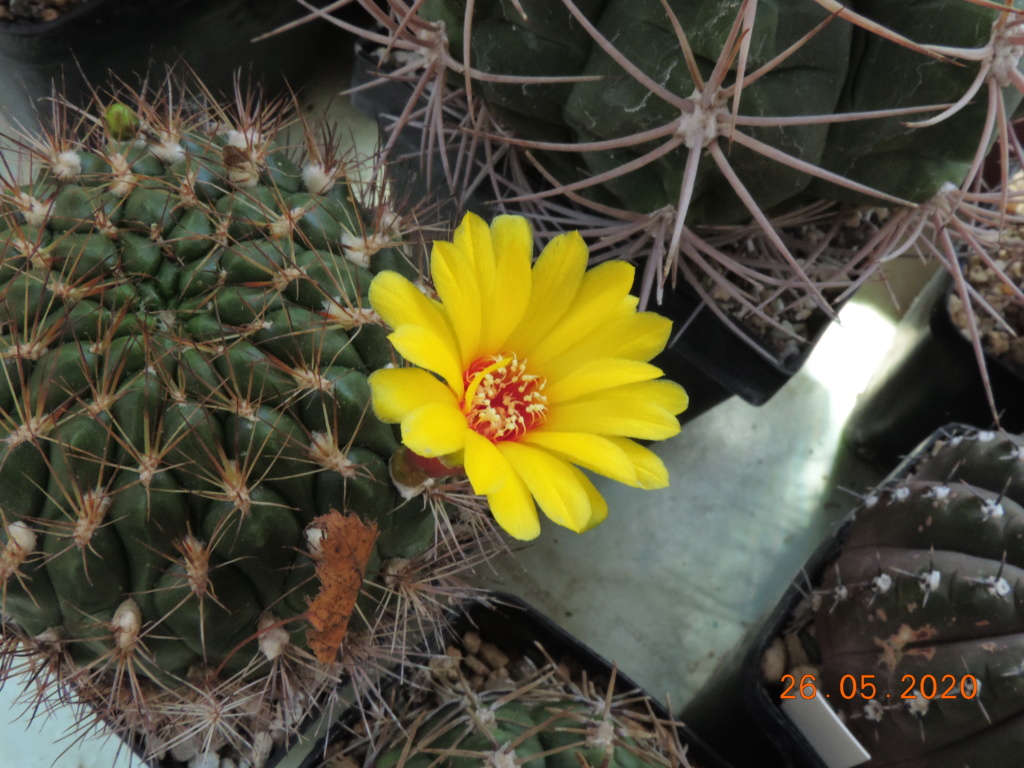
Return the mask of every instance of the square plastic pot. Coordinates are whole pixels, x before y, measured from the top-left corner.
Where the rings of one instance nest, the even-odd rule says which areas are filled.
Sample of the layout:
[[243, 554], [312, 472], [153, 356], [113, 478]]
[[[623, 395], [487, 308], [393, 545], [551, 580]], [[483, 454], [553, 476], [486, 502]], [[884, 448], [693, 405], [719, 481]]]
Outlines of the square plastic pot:
[[[841, 754], [847, 746], [841, 738], [830, 742], [828, 754], [821, 753], [797, 727], [783, 708], [781, 695], [786, 687], [781, 680], [765, 680], [763, 660], [774, 640], [783, 636], [798, 605], [807, 598], [809, 585], [821, 583], [825, 571], [835, 560], [843, 548], [857, 513], [856, 508], [837, 529], [834, 536], [824, 541], [803, 567], [797, 577], [756, 633], [752, 642], [747, 648], [741, 662], [740, 675], [743, 699], [753, 723], [766, 736], [783, 760], [782, 764], [794, 768], [827, 768], [842, 763]], [[878, 485], [879, 489], [895, 485], [911, 476], [920, 462], [927, 457], [937, 442], [970, 432], [975, 432], [974, 428], [963, 424], [947, 424], [931, 433]], [[822, 691], [812, 696], [816, 704], [822, 704]], [[804, 703], [802, 694], [797, 690], [797, 697]]]
[[[847, 423], [845, 439], [859, 455], [884, 470], [894, 466], [920, 442], [945, 423], [958, 422], [982, 428], [990, 427], [993, 421], [973, 346], [956, 325], [949, 312], [949, 297], [954, 289], [952, 277], [942, 269], [928, 283], [899, 323], [894, 340], [884, 361], [861, 396]], [[986, 363], [1001, 426], [1011, 432], [1024, 432], [1024, 378], [1004, 363], [986, 355]]]
[[[819, 583], [826, 567], [833, 562], [842, 549], [856, 513], [855, 509], [836, 529], [834, 535], [822, 542], [799, 571], [779, 601], [754, 623], [745, 637], [722, 664], [718, 672], [683, 711], [682, 718], [698, 731], [717, 752], [734, 765], [756, 765], [760, 768], [829, 768], [829, 763], [794, 724], [782, 707], [780, 696], [784, 689], [782, 680], [766, 683], [762, 664], [766, 652], [776, 638], [782, 636], [800, 602], [807, 597], [810, 584]], [[947, 424], [926, 437], [877, 486], [884, 488], [908, 477], [937, 441], [974, 430], [964, 424]]]

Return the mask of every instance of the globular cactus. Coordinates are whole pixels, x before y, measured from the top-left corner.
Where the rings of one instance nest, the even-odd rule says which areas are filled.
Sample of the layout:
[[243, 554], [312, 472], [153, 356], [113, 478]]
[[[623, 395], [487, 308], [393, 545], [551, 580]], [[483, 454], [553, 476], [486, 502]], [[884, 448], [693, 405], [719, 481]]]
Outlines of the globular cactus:
[[465, 483], [409, 500], [396, 491], [387, 464], [399, 446], [393, 429], [373, 416], [367, 375], [396, 361], [381, 323], [365, 299], [373, 274], [390, 268], [417, 279], [417, 262], [401, 235], [402, 220], [327, 134], [308, 128], [292, 133], [302, 153], [284, 143], [288, 106], [239, 91], [233, 105], [169, 79], [154, 93], [124, 89], [95, 111], [62, 113], [65, 120], [41, 136], [12, 135], [0, 195], [0, 577], [5, 666], [21, 667], [34, 682], [25, 695], [44, 703], [71, 695], [92, 705], [95, 717], [143, 739], [147, 755], [221, 752], [259, 765], [275, 737], [294, 731], [302, 717], [346, 674], [363, 685], [375, 669], [403, 660], [407, 639], [432, 628], [461, 588], [456, 578], [492, 530]]
[[602, 700], [542, 687], [531, 691], [492, 691], [450, 702], [440, 708], [408, 735], [410, 739], [383, 750], [374, 768], [425, 768], [436, 765], [454, 768], [475, 768], [482, 766], [524, 765], [533, 768], [574, 768], [585, 765], [613, 768], [653, 768], [680, 763], [668, 762], [670, 756], [663, 748], [665, 733], [659, 734], [640, 721], [646, 715], [642, 712], [631, 713]]
[[977, 763], [993, 766], [1016, 766], [1021, 745], [1024, 677], [1021, 665], [1024, 595], [1024, 437], [967, 430], [938, 441], [910, 475], [866, 497], [844, 537], [838, 558], [824, 566], [821, 583], [815, 584], [801, 636], [810, 649], [803, 666], [791, 671], [797, 685], [808, 674], [872, 757], [866, 765], [941, 768]]
[[654, 713], [650, 700], [640, 692], [616, 691], [616, 674], [604, 678], [608, 670], [581, 671], [580, 660], [568, 655], [557, 664], [549, 658], [537, 658], [536, 648], [516, 648], [490, 634], [469, 631], [462, 645], [449, 645], [445, 656], [430, 657], [428, 667], [397, 695], [387, 711], [365, 711], [351, 732], [344, 732], [326, 765], [369, 768], [502, 768], [513, 765], [531, 768], [579, 768], [585, 766], [612, 768], [695, 768], [674, 723]]
[[719, 314], [757, 315], [780, 327], [772, 302], [829, 309], [859, 286], [883, 260], [912, 248], [933, 252], [955, 270], [956, 250], [949, 237], [981, 251], [987, 247], [969, 233], [984, 214], [977, 206], [1002, 194], [977, 187], [982, 159], [997, 136], [1001, 139], [1003, 179], [1015, 148], [1009, 121], [1022, 95], [1019, 2], [994, 4], [960, 0], [931, 3], [815, 0], [504, 0], [486, 3], [463, 0], [388, 1], [386, 12], [367, 0], [359, 0], [388, 32], [367, 31], [370, 42], [386, 42], [381, 78], [410, 81], [413, 100], [397, 117], [391, 143], [407, 125], [423, 129], [426, 141], [441, 147], [449, 184], [457, 193], [473, 189], [507, 207], [525, 207], [557, 229], [568, 219], [596, 236], [599, 257], [649, 257], [641, 288], [642, 299], [680, 276]]

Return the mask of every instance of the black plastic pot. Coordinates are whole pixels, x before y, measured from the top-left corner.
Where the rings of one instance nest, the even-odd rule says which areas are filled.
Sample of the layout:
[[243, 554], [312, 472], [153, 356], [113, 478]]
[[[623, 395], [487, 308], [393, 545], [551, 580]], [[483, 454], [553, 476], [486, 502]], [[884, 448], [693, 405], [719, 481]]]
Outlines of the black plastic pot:
[[[877, 371], [848, 420], [845, 436], [852, 448], [865, 459], [884, 469], [893, 466], [928, 435], [946, 423], [959, 422], [982, 428], [991, 426], [993, 421], [973, 346], [954, 323], [949, 312], [949, 297], [953, 287], [952, 277], [944, 269], [936, 274], [915, 300], [898, 326], [895, 338], [883, 364]], [[986, 355], [986, 362], [1001, 426], [1011, 432], [1024, 431], [1024, 378], [1005, 364]]]
[[[781, 635], [795, 609], [805, 595], [797, 585], [788, 589], [761, 628], [741, 667], [741, 682], [744, 702], [756, 727], [766, 736], [783, 760], [782, 764], [796, 768], [828, 768], [828, 764], [780, 707], [783, 683], [766, 685], [762, 673], [762, 659], [772, 641]], [[824, 541], [802, 570], [812, 583], [820, 578], [824, 569], [838, 554], [845, 540], [848, 524], [843, 524], [834, 538]]]
[[724, 392], [724, 398], [734, 394], [754, 405], [762, 405], [778, 392], [802, 366], [829, 324], [823, 313], [816, 312], [809, 322], [811, 331], [809, 341], [798, 354], [781, 359], [763, 348], [753, 336], [739, 328], [747, 337], [741, 339], [736, 328], [731, 327], [706, 306], [691, 288], [681, 284], [675, 291], [667, 292], [663, 302], [656, 310], [672, 319], [674, 329], [685, 328], [653, 362], [690, 390], [695, 384], [712, 395]]
[[[476, 603], [467, 607], [454, 619], [448, 637], [457, 638], [470, 629], [477, 629], [484, 639], [503, 649], [514, 649], [543, 666], [545, 652], [554, 660], [568, 660], [586, 673], [588, 679], [600, 686], [610, 681], [613, 670], [612, 664], [518, 597], [503, 593], [489, 593], [490, 605]], [[689, 745], [687, 756], [697, 768], [729, 768], [728, 764], [684, 724], [679, 724], [677, 729], [681, 743]], [[360, 710], [355, 706], [333, 726], [326, 737], [328, 745], [346, 739], [360, 720]], [[615, 674], [615, 693], [643, 692], [627, 675], [618, 670]], [[656, 700], [648, 696], [644, 707], [649, 706], [655, 717], [667, 721], [672, 719], [670, 713]], [[315, 768], [322, 764], [324, 749], [317, 749], [302, 762], [299, 768]], [[427, 649], [426, 654], [444, 654], [442, 648]]]
[[313, 62], [316, 45], [327, 25], [314, 22], [255, 43], [252, 39], [306, 13], [298, 3], [269, 0], [87, 0], [52, 22], [38, 23], [0, 22], [0, 118], [30, 126], [37, 112], [47, 114], [48, 106], [40, 101], [50, 97], [55, 83], [63, 97], [76, 104], [90, 97], [90, 86], [102, 87], [108, 84], [108, 70], [130, 83], [149, 72], [160, 78], [169, 64], [191, 69], [215, 92], [230, 92], [235, 71], [275, 92], [282, 90], [286, 81], [297, 88]]
[[[820, 582], [825, 569], [837, 557], [845, 543], [856, 509], [836, 529], [834, 535], [821, 543], [797, 574], [779, 601], [757, 621], [714, 677], [683, 711], [682, 717], [698, 731], [717, 752], [735, 765], [756, 765], [760, 768], [828, 768], [829, 762], [815, 749], [782, 708], [783, 681], [764, 681], [762, 660], [773, 641], [785, 632], [798, 605], [807, 597], [809, 585]], [[918, 463], [938, 440], [960, 434], [972, 428], [962, 424], [949, 424], [931, 434], [878, 485], [879, 489], [894, 484], [910, 475]]]

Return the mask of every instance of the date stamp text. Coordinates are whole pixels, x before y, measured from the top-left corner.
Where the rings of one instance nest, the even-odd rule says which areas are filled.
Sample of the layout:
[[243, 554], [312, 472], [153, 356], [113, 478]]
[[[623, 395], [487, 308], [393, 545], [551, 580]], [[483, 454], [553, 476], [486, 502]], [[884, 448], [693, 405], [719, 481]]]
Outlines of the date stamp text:
[[[937, 677], [931, 674], [918, 675], [904, 674], [896, 691], [902, 686], [902, 693], [886, 693], [881, 698], [918, 699], [972, 699], [976, 697], [980, 688], [977, 678], [970, 674], [956, 675], [948, 674]], [[859, 698], [866, 700], [879, 698], [879, 693], [874, 674], [853, 675], [848, 673], [840, 678], [837, 695], [846, 700]], [[807, 674], [797, 677], [791, 674], [784, 674], [780, 681], [784, 687], [779, 699], [812, 699], [820, 695], [831, 698], [832, 692], [820, 693], [816, 675]]]

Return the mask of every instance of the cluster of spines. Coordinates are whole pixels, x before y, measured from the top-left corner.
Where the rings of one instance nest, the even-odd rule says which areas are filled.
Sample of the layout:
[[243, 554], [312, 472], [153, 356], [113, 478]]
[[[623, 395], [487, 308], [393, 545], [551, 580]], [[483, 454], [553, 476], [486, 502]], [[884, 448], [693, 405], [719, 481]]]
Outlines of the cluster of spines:
[[[1010, 120], [1024, 87], [1020, 66], [1020, 10], [966, 1], [938, 12], [899, 3], [876, 4], [808, 0], [780, 6], [745, 0], [699, 16], [696, 29], [683, 25], [678, 5], [654, 2], [614, 13], [642, 15], [678, 43], [678, 57], [662, 81], [652, 76], [640, 42], [615, 33], [609, 4], [563, 0], [551, 4], [515, 0], [488, 5], [442, 0], [421, 4], [354, 0], [380, 25], [362, 34], [384, 51], [380, 82], [409, 82], [410, 101], [389, 130], [387, 148], [395, 147], [404, 129], [423, 131], [422, 157], [440, 160], [449, 189], [468, 198], [474, 192], [532, 216], [539, 235], [573, 226], [591, 235], [594, 258], [647, 258], [640, 286], [642, 300], [661, 299], [667, 282], [685, 281], [720, 319], [747, 341], [752, 328], [788, 339], [779, 358], [807, 341], [807, 333], [790, 320], [817, 307], [827, 318], [888, 260], [907, 252], [933, 257], [959, 278], [959, 255], [966, 248], [990, 265], [997, 261], [999, 227], [1020, 225], [1020, 215], [1007, 212], [1010, 162], [1021, 155]], [[843, 26], [862, 38], [867, 66], [880, 87], [847, 88], [838, 107], [805, 102], [783, 115], [760, 104], [762, 86], [777, 75], [781, 83], [803, 62], [820, 79], [842, 45], [829, 43]], [[754, 26], [759, 15], [775, 30], [775, 13], [788, 19], [821, 15], [793, 45], [766, 59]], [[574, 119], [588, 118], [601, 127], [570, 142], [555, 127], [571, 90], [614, 93], [607, 115], [597, 115], [600, 96], [583, 109], [577, 92]], [[697, 198], [717, 185], [733, 190], [727, 205], [744, 209], [750, 224], [707, 226]], [[640, 210], [591, 192], [625, 182], [635, 203], [643, 190], [668, 186], [668, 204]], [[795, 177], [814, 179], [802, 205], [780, 212], [768, 199]], [[827, 131], [835, 156], [818, 167], [801, 153]], [[982, 178], [983, 161], [994, 141], [998, 143], [999, 182], [994, 189]], [[684, 69], [696, 86], [694, 93], [673, 93], [669, 83]], [[676, 152], [685, 155], [685, 169], [670, 172], [653, 170]], [[874, 161], [859, 157], [864, 134], [883, 137], [870, 147]], [[816, 138], [771, 143], [787, 132], [810, 131]], [[568, 68], [556, 75], [538, 68], [537, 60]], [[477, 52], [472, 39], [478, 28], [490, 43]], [[828, 52], [824, 59], [800, 58], [817, 46]], [[724, 34], [721, 49], [709, 50], [708, 38]], [[961, 277], [956, 285], [966, 305], [970, 290]], [[942, 34], [945, 46], [914, 40]], [[817, 98], [818, 80], [799, 91]], [[744, 163], [752, 161], [757, 173], [744, 173]], [[1024, 298], [1007, 277], [1006, 289]], [[939, 19], [955, 12], [955, 26]], [[906, 160], [931, 144], [937, 149]], [[971, 330], [981, 360], [979, 334]], [[722, 13], [733, 17], [726, 31]], [[643, 109], [632, 109], [643, 93]]]
[[[523, 681], [489, 685], [486, 690], [474, 690], [463, 676], [448, 680], [448, 656], [436, 668], [433, 680], [414, 680], [402, 699], [383, 708], [367, 707], [361, 712], [363, 733], [342, 739], [338, 754], [356, 756], [370, 750], [378, 768], [421, 768], [442, 764], [460, 768], [528, 765], [540, 768], [572, 768], [583, 765], [613, 768], [691, 768], [688, 750], [675, 723], [657, 716], [645, 694], [617, 692], [614, 672], [603, 688], [585, 676], [580, 680], [570, 679], [566, 669], [551, 664], [533, 668]], [[418, 685], [426, 685], [430, 690], [417, 690]]]

